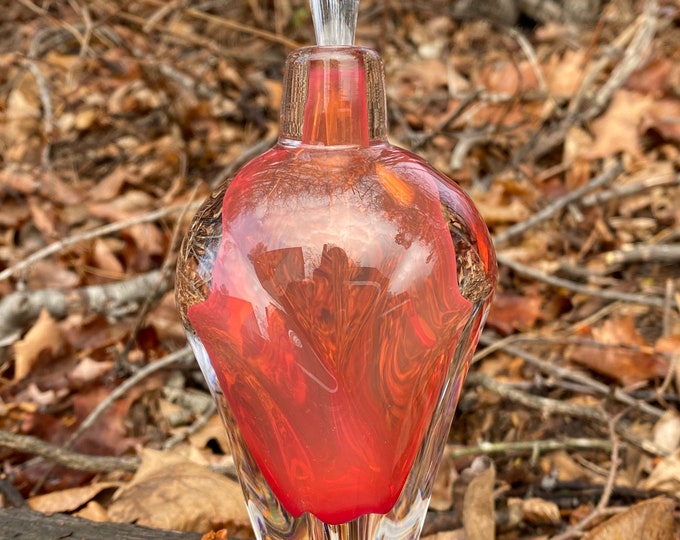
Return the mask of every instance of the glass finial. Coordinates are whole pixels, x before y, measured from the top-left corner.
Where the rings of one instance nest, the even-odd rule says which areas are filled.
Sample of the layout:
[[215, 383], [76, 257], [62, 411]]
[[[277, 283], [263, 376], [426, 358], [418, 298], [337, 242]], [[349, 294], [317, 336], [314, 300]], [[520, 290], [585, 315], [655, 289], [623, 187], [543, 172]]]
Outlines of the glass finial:
[[310, 0], [311, 8], [317, 43], [319, 45], [340, 46], [353, 45], [357, 19], [359, 0]]

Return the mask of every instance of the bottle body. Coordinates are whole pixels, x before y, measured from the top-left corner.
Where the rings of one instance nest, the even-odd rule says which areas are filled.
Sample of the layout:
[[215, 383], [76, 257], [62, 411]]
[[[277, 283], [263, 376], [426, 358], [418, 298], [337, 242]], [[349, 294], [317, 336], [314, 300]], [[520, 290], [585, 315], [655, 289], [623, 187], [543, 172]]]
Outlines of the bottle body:
[[467, 195], [416, 156], [371, 136], [371, 130], [355, 129], [350, 120], [369, 118], [366, 106], [353, 107], [351, 92], [344, 91], [347, 76], [324, 57], [319, 70], [309, 61], [310, 87], [318, 86], [302, 117], [301, 141], [283, 137], [275, 147], [245, 166], [201, 208], [191, 226], [178, 261], [177, 301], [189, 339], [217, 401], [224, 420], [255, 532], [261, 538], [374, 538], [417, 539], [458, 397], [496, 282], [496, 266], [488, 232]]

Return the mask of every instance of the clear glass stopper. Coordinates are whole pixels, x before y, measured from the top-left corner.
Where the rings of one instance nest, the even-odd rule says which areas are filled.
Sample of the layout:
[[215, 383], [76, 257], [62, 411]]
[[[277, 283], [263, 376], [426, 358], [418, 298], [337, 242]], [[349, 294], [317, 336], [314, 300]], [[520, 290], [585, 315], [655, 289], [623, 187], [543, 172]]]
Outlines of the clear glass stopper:
[[359, 0], [310, 0], [310, 4], [317, 43], [323, 46], [353, 46], [357, 19]]

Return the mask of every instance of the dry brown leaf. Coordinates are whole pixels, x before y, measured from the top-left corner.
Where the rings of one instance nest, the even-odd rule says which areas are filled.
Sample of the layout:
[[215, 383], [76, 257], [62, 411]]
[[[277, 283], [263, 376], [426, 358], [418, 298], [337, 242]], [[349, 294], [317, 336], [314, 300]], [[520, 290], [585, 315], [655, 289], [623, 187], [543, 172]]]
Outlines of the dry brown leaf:
[[31, 214], [32, 221], [34, 225], [41, 233], [47, 242], [55, 237], [55, 219], [50, 207], [47, 203], [40, 201], [37, 197], [29, 196], [27, 201]]
[[131, 522], [150, 527], [188, 531], [203, 532], [209, 530], [214, 523], [235, 523], [240, 526], [249, 522], [241, 489], [237, 483], [183, 457], [175, 454], [145, 449], [141, 452], [142, 462], [132, 482], [120, 490], [108, 510], [111, 520], [118, 522]]
[[591, 136], [584, 130], [576, 126], [571, 126], [568, 131], [565, 139], [563, 153], [562, 163], [569, 167], [565, 173], [566, 187], [571, 190], [583, 185], [589, 180], [591, 171], [591, 162], [583, 157], [591, 147], [593, 140]]
[[513, 223], [519, 222], [529, 217], [530, 212], [526, 205], [520, 200], [514, 197], [509, 199], [506, 196], [504, 187], [495, 183], [487, 192], [473, 192], [473, 198], [476, 206], [487, 224], [494, 225]]
[[665, 139], [675, 143], [680, 142], [680, 101], [676, 99], [657, 100], [649, 106], [643, 118], [641, 128], [643, 131], [652, 130], [656, 131]]
[[68, 289], [77, 286], [80, 282], [80, 276], [76, 273], [66, 268], [64, 265], [56, 264], [52, 261], [46, 260], [42, 260], [32, 264], [28, 278], [29, 286], [33, 289], [55, 288]]
[[110, 519], [106, 510], [101, 504], [96, 501], [89, 501], [86, 506], [74, 514], [72, 515], [86, 519], [97, 522], [109, 522]]
[[673, 511], [676, 503], [662, 496], [636, 504], [623, 513], [611, 518], [585, 535], [582, 540], [631, 540], [635, 539], [654, 540], [675, 540]]
[[429, 535], [421, 538], [424, 540], [468, 540], [464, 529], [456, 529], [458, 530], [446, 531], [437, 533], [433, 535]]
[[188, 439], [192, 446], [199, 449], [204, 449], [210, 440], [216, 440], [222, 450], [225, 454], [230, 452], [230, 446], [223, 423], [219, 415], [214, 415], [199, 429], [190, 435]]
[[105, 239], [98, 238], [94, 242], [92, 255], [94, 262], [98, 268], [104, 271], [109, 275], [116, 276], [124, 275], [124, 269], [122, 264], [114, 253], [109, 244]]
[[115, 363], [111, 361], [97, 361], [89, 357], [86, 357], [79, 361], [75, 368], [69, 373], [69, 380], [79, 385], [94, 381], [109, 371]]
[[668, 88], [669, 77], [673, 63], [670, 58], [658, 58], [648, 62], [640, 69], [633, 72], [625, 82], [624, 88], [643, 93], [659, 98], [664, 95]]
[[547, 453], [540, 461], [541, 470], [547, 475], [551, 475], [557, 471], [557, 480], [563, 482], [586, 481], [592, 481], [597, 478], [592, 472], [579, 464], [564, 450]]
[[15, 343], [15, 365], [14, 380], [17, 381], [21, 380], [27, 376], [43, 351], [48, 351], [52, 354], [56, 354], [63, 344], [63, 340], [58, 326], [47, 310], [43, 309], [40, 314], [37, 320], [22, 340]]
[[609, 107], [603, 115], [592, 122], [590, 127], [594, 137], [594, 143], [583, 157], [590, 159], [602, 158], [612, 156], [619, 152], [625, 152], [635, 157], [641, 156], [642, 152], [640, 145], [640, 129], [643, 117], [647, 114], [653, 102], [652, 98], [648, 95], [622, 90], [615, 93]]
[[680, 446], [680, 414], [676, 411], [669, 409], [663, 415], [656, 423], [653, 429], [653, 442], [660, 448], [670, 453], [676, 451]]
[[555, 502], [535, 497], [523, 500], [521, 508], [523, 519], [529, 523], [559, 523], [561, 519], [560, 511], [558, 506]]
[[663, 356], [652, 351], [638, 331], [632, 315], [615, 317], [607, 320], [600, 326], [592, 329], [592, 337], [601, 345], [577, 345], [569, 347], [564, 355], [571, 361], [586, 366], [596, 372], [619, 381], [625, 386], [646, 381], [656, 377], [664, 377], [668, 370], [668, 362]]
[[655, 490], [670, 494], [676, 497], [680, 497], [680, 450], [676, 450], [674, 453], [663, 459], [655, 466], [648, 478], [642, 482], [642, 488], [651, 491]]
[[477, 85], [482, 87], [490, 92], [508, 95], [514, 95], [518, 93], [539, 90], [539, 85], [535, 69], [528, 61], [518, 63], [506, 60], [485, 65], [481, 70], [476, 81]]
[[164, 236], [160, 230], [155, 224], [149, 223], [136, 224], [129, 228], [127, 232], [133, 240], [136, 246], [140, 251], [150, 255], [160, 255], [164, 253], [165, 247], [165, 241]]
[[544, 69], [544, 76], [549, 92], [558, 99], [570, 97], [574, 95], [582, 83], [584, 75], [584, 67], [586, 60], [587, 51], [583, 48], [578, 50], [567, 50], [563, 56], [553, 55]]
[[63, 205], [73, 205], [81, 203], [83, 199], [82, 191], [77, 189], [55, 173], [47, 171], [40, 174], [39, 181], [40, 194], [45, 198], [56, 203]]
[[119, 195], [120, 191], [130, 174], [128, 167], [124, 166], [118, 166], [113, 171], [97, 182], [97, 183], [88, 193], [90, 200], [97, 201], [105, 201], [110, 200]]
[[64, 512], [71, 512], [81, 507], [89, 502], [100, 493], [105, 490], [119, 487], [121, 482], [99, 482], [81, 487], [77, 487], [36, 496], [29, 498], [28, 503], [33, 510], [48, 514]]
[[487, 321], [488, 326], [494, 328], [502, 334], [507, 335], [517, 330], [522, 331], [530, 330], [535, 324], [541, 315], [541, 307], [542, 299], [537, 296], [525, 296], [509, 293], [498, 292], [495, 296], [491, 307]]
[[[467, 540], [493, 540], [495, 536], [495, 518], [493, 489], [495, 481], [495, 469], [492, 461], [485, 456], [478, 467], [484, 470], [475, 471], [475, 476], [470, 482], [465, 492], [464, 498], [462, 519]], [[477, 457], [476, 462], [481, 459]]]
[[453, 483], [457, 473], [454, 467], [453, 459], [446, 455], [441, 462], [435, 479], [429, 506], [432, 510], [442, 511], [450, 509], [453, 503]]

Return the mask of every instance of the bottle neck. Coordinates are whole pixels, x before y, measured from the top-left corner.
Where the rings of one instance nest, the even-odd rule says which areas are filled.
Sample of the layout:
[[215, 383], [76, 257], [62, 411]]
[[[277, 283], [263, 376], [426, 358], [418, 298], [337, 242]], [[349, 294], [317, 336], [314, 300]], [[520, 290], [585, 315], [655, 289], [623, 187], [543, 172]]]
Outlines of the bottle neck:
[[384, 140], [387, 134], [384, 80], [382, 65], [379, 55], [370, 49], [346, 46], [319, 46], [300, 49], [291, 53], [286, 63], [281, 111], [281, 138], [300, 142], [307, 145], [337, 146], [342, 145], [367, 146], [373, 142]]

